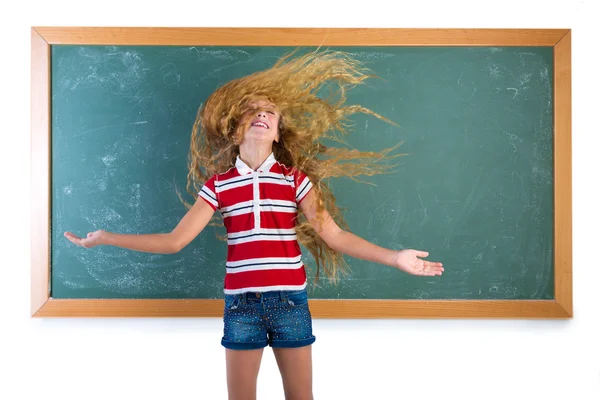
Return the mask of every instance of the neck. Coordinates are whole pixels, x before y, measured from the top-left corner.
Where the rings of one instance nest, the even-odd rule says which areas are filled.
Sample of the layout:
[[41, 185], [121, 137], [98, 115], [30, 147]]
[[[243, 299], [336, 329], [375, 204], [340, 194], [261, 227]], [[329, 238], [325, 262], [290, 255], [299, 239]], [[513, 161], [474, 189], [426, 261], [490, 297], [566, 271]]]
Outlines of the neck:
[[252, 169], [256, 171], [270, 155], [272, 152], [272, 145], [270, 144], [267, 146], [254, 146], [250, 144], [242, 143], [239, 148], [240, 153], [239, 155], [241, 160]]

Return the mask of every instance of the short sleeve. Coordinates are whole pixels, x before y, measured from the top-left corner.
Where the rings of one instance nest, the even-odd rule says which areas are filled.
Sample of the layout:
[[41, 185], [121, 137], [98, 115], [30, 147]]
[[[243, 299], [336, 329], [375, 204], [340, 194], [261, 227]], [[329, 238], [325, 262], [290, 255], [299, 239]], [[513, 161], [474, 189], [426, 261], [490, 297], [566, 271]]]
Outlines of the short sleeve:
[[296, 201], [299, 205], [301, 202], [312, 189], [312, 184], [308, 176], [303, 172], [295, 169], [294, 173], [294, 177], [296, 192]]
[[205, 201], [215, 210], [218, 208], [218, 202], [217, 197], [215, 193], [215, 182], [216, 176], [213, 176], [205, 183], [198, 194]]

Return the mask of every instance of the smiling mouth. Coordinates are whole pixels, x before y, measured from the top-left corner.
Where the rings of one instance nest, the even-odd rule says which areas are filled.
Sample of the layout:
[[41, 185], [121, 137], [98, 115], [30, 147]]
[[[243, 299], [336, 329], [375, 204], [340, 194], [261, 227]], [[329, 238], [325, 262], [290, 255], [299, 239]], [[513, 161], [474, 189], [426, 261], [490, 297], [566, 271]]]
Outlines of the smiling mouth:
[[266, 123], [262, 122], [255, 122], [251, 124], [251, 126], [256, 127], [261, 127], [265, 129], [269, 129], [269, 127]]

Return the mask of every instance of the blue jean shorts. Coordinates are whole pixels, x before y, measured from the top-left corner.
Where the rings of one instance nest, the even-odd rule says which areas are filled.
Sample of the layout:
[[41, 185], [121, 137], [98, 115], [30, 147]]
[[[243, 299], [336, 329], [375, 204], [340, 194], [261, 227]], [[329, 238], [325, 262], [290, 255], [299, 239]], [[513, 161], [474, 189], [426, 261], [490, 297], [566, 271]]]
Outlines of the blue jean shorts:
[[308, 296], [305, 289], [298, 291], [249, 292], [233, 295], [225, 295], [224, 320], [224, 333], [221, 343], [226, 348], [237, 350], [259, 349], [268, 346], [276, 348], [293, 348], [311, 345], [315, 340], [312, 331], [312, 319], [308, 305]]

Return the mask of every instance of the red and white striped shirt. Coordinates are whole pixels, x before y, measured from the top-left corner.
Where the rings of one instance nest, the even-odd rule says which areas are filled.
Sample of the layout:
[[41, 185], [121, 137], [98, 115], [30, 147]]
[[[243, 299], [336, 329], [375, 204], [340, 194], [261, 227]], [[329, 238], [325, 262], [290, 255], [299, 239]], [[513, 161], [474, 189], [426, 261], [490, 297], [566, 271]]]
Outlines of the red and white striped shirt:
[[301, 250], [296, 236], [295, 227], [298, 206], [313, 187], [309, 179], [302, 171], [279, 164], [272, 153], [256, 171], [252, 170], [238, 156], [235, 167], [222, 174], [216, 174], [205, 183], [199, 194], [212, 208], [221, 212], [227, 233], [228, 248], [224, 286], [224, 294], [236, 294], [249, 291], [300, 290], [306, 287], [307, 280], [305, 268], [301, 258]]

